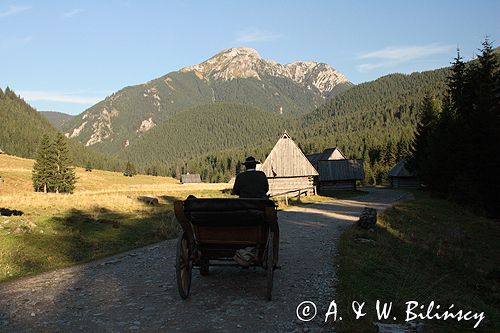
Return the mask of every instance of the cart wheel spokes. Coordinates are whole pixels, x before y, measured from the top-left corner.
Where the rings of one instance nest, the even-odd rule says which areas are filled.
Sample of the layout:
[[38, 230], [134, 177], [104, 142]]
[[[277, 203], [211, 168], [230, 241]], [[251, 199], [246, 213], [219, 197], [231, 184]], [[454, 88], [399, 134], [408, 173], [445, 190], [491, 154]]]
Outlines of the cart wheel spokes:
[[182, 233], [179, 237], [177, 246], [176, 261], [176, 268], [177, 284], [179, 293], [181, 298], [186, 299], [189, 295], [191, 283], [192, 261], [190, 257], [190, 248], [189, 243], [187, 239], [186, 233]]
[[269, 237], [267, 247], [266, 270], [267, 268], [267, 281], [266, 298], [269, 302], [272, 298], [273, 281], [274, 269], [274, 264], [273, 243], [273, 235], [272, 231], [269, 235]]

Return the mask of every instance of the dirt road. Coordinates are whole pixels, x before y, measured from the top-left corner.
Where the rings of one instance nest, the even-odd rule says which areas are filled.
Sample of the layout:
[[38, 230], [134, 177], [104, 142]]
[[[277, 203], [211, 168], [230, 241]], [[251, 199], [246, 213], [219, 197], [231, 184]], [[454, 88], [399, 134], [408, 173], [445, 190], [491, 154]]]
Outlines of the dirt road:
[[[280, 261], [281, 269], [275, 272], [273, 301], [268, 302], [264, 300], [266, 282], [264, 269], [243, 269], [230, 267], [212, 268], [209, 276], [200, 276], [198, 271], [194, 271], [190, 299], [182, 301], [177, 293], [174, 267], [175, 251], [175, 239], [87, 264], [60, 270], [0, 285], [0, 332], [122, 332], [133, 331], [156, 332], [333, 332], [331, 325], [322, 323], [329, 304], [335, 296], [334, 284], [336, 279], [334, 256], [336, 245], [342, 231], [356, 220], [362, 208], [366, 206], [382, 209], [403, 197], [405, 193], [392, 190], [370, 190], [369, 194], [353, 199], [311, 205], [279, 212], [279, 222], [281, 230]], [[296, 312], [297, 305], [306, 300], [313, 301], [317, 306], [318, 315], [312, 321], [302, 322], [297, 319]]]

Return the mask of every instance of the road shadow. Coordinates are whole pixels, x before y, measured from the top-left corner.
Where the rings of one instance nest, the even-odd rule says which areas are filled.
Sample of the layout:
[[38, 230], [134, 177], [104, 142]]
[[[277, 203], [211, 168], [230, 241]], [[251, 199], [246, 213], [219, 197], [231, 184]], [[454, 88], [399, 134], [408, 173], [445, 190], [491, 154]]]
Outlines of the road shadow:
[[[264, 269], [244, 269], [237, 267], [211, 267], [209, 276], [201, 276], [197, 270], [193, 270], [190, 299], [182, 300], [178, 294], [175, 273], [175, 241], [168, 241], [103, 259], [84, 265], [61, 270], [32, 278], [27, 284], [19, 283], [20, 289], [0, 285], [0, 320], [9, 323], [0, 328], [12, 331], [26, 331], [34, 328], [38, 331], [119, 331], [132, 330], [200, 332], [232, 332], [240, 327], [244, 331], [293, 331], [295, 327], [309, 327], [331, 328], [319, 317], [305, 325], [298, 322], [295, 312], [297, 304], [308, 299], [317, 300], [322, 307], [327, 306], [334, 295], [335, 271], [334, 256], [337, 242], [343, 230], [352, 224], [356, 216], [367, 203], [353, 202], [343, 206], [337, 203], [309, 205], [304, 209], [291, 209], [279, 213], [280, 235], [280, 269], [275, 272], [272, 302], [265, 302], [266, 276]], [[89, 212], [75, 212], [60, 221], [64, 224], [79, 219], [78, 225], [86, 223], [105, 228], [114, 228], [109, 224], [100, 222]], [[137, 232], [121, 225], [116, 231], [125, 232], [120, 237]], [[23, 293], [21, 288], [30, 288], [31, 292]]]

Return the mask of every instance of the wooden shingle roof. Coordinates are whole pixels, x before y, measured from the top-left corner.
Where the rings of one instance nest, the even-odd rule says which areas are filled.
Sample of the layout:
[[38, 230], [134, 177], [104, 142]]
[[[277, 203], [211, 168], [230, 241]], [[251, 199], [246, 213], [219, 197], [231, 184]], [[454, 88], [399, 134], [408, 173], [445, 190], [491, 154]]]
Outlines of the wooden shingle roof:
[[306, 157], [302, 151], [286, 131], [278, 141], [267, 157], [266, 159], [259, 169], [265, 173], [267, 177], [271, 178], [274, 177], [292, 177], [313, 176], [317, 176], [318, 172], [316, 170]]
[[324, 151], [320, 153], [316, 153], [307, 155], [308, 159], [315, 168], [318, 169], [318, 161], [325, 160], [335, 160], [346, 159], [345, 155], [342, 153], [338, 147], [334, 147], [332, 148], [328, 148], [324, 150]]
[[391, 177], [414, 177], [415, 175], [407, 169], [406, 165], [407, 161], [408, 160], [401, 160], [389, 171], [388, 175]]
[[201, 183], [201, 178], [200, 174], [185, 174], [181, 175], [181, 183], [185, 184], [188, 183]]
[[364, 169], [364, 164], [363, 160], [359, 159], [360, 160], [326, 160], [318, 161], [319, 181], [325, 181], [348, 180], [362, 180], [365, 178]]

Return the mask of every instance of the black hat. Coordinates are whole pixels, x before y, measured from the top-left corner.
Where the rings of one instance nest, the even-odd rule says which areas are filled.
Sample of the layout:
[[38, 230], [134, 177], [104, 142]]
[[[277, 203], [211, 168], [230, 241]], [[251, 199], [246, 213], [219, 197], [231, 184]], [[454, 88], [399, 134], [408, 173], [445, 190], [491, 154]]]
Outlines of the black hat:
[[260, 164], [261, 162], [257, 160], [252, 156], [250, 156], [246, 158], [245, 162], [241, 163], [244, 165], [253, 165]]

